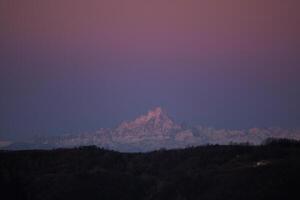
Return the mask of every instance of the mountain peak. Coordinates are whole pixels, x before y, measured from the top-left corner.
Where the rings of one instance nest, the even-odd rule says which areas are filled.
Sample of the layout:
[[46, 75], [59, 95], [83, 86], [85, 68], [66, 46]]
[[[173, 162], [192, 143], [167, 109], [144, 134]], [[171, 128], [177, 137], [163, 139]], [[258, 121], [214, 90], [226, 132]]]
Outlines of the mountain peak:
[[151, 126], [152, 128], [167, 129], [174, 128], [175, 125], [177, 127], [173, 122], [168, 116], [164, 110], [160, 107], [157, 107], [153, 109], [148, 111], [149, 112], [145, 115], [143, 115], [130, 122], [123, 122], [120, 126], [121, 128], [125, 128], [130, 129], [140, 127], [146, 127], [150, 128]]
[[165, 113], [161, 107], [157, 107], [153, 109], [148, 112], [147, 117], [150, 118], [156, 118], [162, 115], [167, 116], [167, 114]]

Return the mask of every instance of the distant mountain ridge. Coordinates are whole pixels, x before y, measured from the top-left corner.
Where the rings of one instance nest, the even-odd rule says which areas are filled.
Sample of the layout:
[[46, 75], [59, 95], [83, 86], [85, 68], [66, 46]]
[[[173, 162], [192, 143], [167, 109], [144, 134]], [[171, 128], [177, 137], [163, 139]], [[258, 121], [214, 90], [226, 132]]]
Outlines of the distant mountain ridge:
[[192, 127], [179, 125], [174, 122], [162, 108], [158, 107], [150, 111], [145, 115], [139, 117], [132, 121], [125, 121], [115, 128], [111, 129], [100, 129], [96, 131], [78, 134], [71, 134], [52, 137], [38, 137], [27, 143], [14, 143], [7, 147], [9, 149], [33, 149], [31, 148], [43, 149], [80, 146], [87, 145], [95, 145], [106, 148], [121, 151], [135, 152], [138, 151], [150, 151], [162, 148], [168, 149], [177, 148], [182, 148], [190, 146], [195, 146], [207, 144], [251, 143], [254, 144], [259, 144], [266, 139], [271, 137], [276, 138], [286, 138], [300, 140], [300, 130], [287, 130], [276, 128], [261, 129], [257, 128], [246, 130], [235, 130], [217, 129], [199, 126]]

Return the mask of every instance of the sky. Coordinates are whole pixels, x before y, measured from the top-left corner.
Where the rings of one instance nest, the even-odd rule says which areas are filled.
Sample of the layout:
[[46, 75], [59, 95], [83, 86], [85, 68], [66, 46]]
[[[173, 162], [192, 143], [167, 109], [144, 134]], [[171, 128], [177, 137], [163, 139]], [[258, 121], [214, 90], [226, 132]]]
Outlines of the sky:
[[269, 127], [300, 128], [300, 122], [300, 21], [300, 0], [125, 0], [0, 0], [0, 139], [18, 139], [27, 138], [37, 134], [56, 134], [94, 130], [103, 127], [114, 127], [124, 120], [130, 120], [157, 106], [163, 107], [175, 121], [214, 127], [236, 129], [256, 127]]

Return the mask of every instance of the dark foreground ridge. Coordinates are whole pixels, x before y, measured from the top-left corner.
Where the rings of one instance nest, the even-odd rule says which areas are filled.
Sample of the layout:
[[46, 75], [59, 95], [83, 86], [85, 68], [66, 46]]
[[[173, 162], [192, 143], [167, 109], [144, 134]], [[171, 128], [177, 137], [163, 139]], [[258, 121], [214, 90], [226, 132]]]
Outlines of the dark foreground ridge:
[[151, 200], [170, 199], [175, 200], [194, 199], [210, 200], [215, 199], [230, 200], [241, 199], [245, 200], [270, 199], [295, 199], [299, 195], [300, 165], [300, 142], [288, 140], [272, 140], [261, 146], [237, 145], [212, 145], [176, 150], [163, 150], [147, 153], [122, 153], [101, 149], [94, 146], [69, 149], [18, 151], [0, 151], [0, 177], [1, 199], [54, 200], [100, 199], [105, 200], [125, 199], [132, 200]]

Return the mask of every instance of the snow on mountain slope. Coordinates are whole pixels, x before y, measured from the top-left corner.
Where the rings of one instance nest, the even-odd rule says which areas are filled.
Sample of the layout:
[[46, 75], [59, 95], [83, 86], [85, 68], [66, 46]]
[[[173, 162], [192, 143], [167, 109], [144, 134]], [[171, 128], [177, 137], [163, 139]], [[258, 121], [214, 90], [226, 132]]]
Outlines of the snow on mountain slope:
[[[179, 125], [172, 121], [167, 114], [162, 108], [158, 107], [137, 118], [134, 120], [129, 122], [125, 121], [115, 128], [113, 129], [100, 129], [96, 131], [77, 134], [69, 134], [53, 137], [39, 137], [32, 141], [26, 143], [26, 148], [47, 147], [47, 148], [70, 147], [86, 145], [95, 145], [120, 151], [149, 151], [164, 148], [168, 149], [173, 148], [181, 148], [189, 146], [194, 146], [206, 144], [228, 144], [232, 142], [237, 143], [244, 143], [248, 142], [254, 144], [258, 144], [269, 137], [280, 138], [300, 139], [300, 130], [287, 130], [276, 128], [270, 128], [264, 129], [254, 128], [247, 130], [235, 130], [217, 129], [199, 126], [192, 127]], [[17, 144], [13, 144], [12, 147], [18, 146]]]

